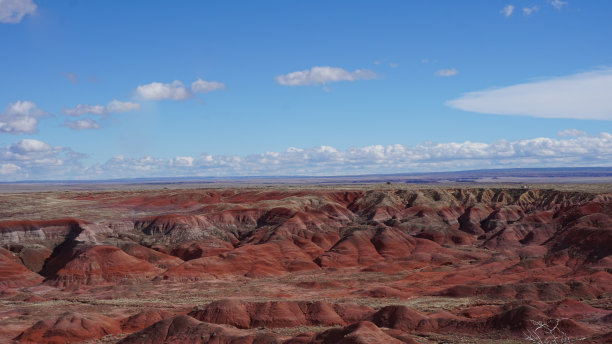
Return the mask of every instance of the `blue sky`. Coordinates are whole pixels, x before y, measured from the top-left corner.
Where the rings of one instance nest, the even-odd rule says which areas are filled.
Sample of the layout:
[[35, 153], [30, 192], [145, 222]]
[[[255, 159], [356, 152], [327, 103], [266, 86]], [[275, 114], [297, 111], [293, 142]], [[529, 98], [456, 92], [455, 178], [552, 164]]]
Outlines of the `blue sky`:
[[3, 48], [0, 66], [0, 180], [185, 176], [385, 173], [514, 167], [577, 166], [610, 166], [612, 154], [612, 45], [611, 2], [566, 0], [466, 1], [156, 1], [0, 0], [0, 43]]

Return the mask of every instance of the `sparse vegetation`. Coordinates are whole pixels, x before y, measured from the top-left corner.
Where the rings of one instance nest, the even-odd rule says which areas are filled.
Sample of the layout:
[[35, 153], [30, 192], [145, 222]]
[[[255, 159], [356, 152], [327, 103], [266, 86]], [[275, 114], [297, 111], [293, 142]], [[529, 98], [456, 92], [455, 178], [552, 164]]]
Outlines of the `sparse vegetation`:
[[524, 332], [524, 337], [527, 342], [537, 344], [566, 344], [578, 342], [583, 340], [586, 338], [572, 338], [559, 328], [559, 326], [564, 319], [552, 319], [544, 321], [529, 320], [533, 327], [528, 329]]

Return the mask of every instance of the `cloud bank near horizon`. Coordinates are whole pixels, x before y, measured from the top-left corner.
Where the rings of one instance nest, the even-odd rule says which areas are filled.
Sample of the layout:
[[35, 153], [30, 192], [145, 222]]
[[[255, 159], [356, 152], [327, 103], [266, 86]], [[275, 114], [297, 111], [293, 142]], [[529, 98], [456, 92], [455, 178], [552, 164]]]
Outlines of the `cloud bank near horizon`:
[[541, 137], [514, 141], [500, 140], [490, 143], [468, 141], [439, 143], [429, 142], [414, 146], [396, 144], [387, 146], [377, 145], [339, 150], [330, 146], [320, 146], [306, 149], [290, 148], [282, 152], [268, 152], [244, 156], [202, 154], [196, 157], [182, 156], [167, 159], [148, 156], [137, 158], [116, 156], [103, 163], [86, 166], [81, 165], [83, 155], [67, 147], [54, 147], [42, 141], [25, 139], [0, 149], [0, 180], [46, 179], [110, 179], [115, 178], [209, 176], [241, 176], [340, 175], [382, 173], [449, 171], [485, 168], [584, 166], [608, 166], [612, 158], [612, 134], [604, 132], [596, 136], [574, 129], [559, 131], [559, 138]]

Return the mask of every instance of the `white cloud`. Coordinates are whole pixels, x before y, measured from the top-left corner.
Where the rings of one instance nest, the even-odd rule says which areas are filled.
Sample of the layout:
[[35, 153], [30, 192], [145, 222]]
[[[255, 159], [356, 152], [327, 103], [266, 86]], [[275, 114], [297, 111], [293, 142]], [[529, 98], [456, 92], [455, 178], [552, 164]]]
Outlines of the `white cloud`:
[[194, 159], [193, 157], [185, 156], [180, 156], [175, 158], [171, 161], [171, 165], [178, 166], [193, 166]]
[[510, 17], [513, 14], [514, 10], [515, 7], [512, 5], [508, 5], [504, 7], [500, 12], [501, 13], [506, 17]]
[[43, 115], [43, 111], [37, 108], [36, 104], [30, 101], [19, 101], [9, 104], [6, 110], [6, 114], [11, 115], [15, 115], [32, 116], [39, 117]]
[[79, 104], [73, 108], [64, 108], [63, 111], [66, 115], [73, 116], [80, 116], [86, 114], [105, 115], [106, 111], [105, 107], [101, 105], [93, 105]]
[[90, 105], [80, 104], [73, 108], [64, 108], [63, 111], [66, 115], [73, 116], [80, 116], [86, 114], [92, 114], [96, 115], [105, 116], [112, 113], [116, 113], [140, 110], [140, 104], [131, 102], [122, 102], [117, 100], [113, 100], [105, 106], [101, 105]]
[[569, 3], [567, 1], [557, 0], [549, 0], [549, 2], [555, 9], [560, 10]]
[[181, 100], [187, 99], [193, 96], [192, 95], [191, 92], [184, 86], [182, 82], [175, 80], [174, 82], [166, 84], [158, 82], [155, 82], [137, 87], [136, 92], [137, 96], [146, 100], [160, 100], [164, 99]]
[[199, 78], [191, 84], [191, 91], [194, 93], [205, 93], [217, 90], [224, 90], [225, 88], [225, 84], [223, 83], [218, 82], [214, 81], [206, 81]]
[[567, 130], [558, 131], [557, 134], [558, 136], [563, 137], [574, 137], [587, 136], [588, 134], [584, 131], [576, 129], [565, 129]]
[[12, 175], [17, 173], [22, 170], [20, 167], [14, 164], [10, 163], [5, 163], [7, 164], [0, 164], [0, 175]]
[[100, 124], [94, 120], [89, 118], [85, 118], [87, 119], [84, 119], [72, 121], [69, 120], [65, 121], [63, 125], [69, 128], [76, 130], [81, 130], [98, 129], [100, 128]]
[[197, 157], [181, 156], [165, 159], [148, 156], [137, 158], [117, 156], [101, 164], [83, 167], [78, 163], [83, 156], [66, 147], [54, 147], [42, 141], [26, 139], [0, 149], [0, 166], [7, 174], [2, 179], [14, 179], [25, 176], [42, 179], [57, 178], [86, 178], [90, 179], [175, 176], [238, 176], [271, 175], [335, 175], [432, 171], [453, 171], [465, 169], [531, 167], [588, 166], [608, 166], [612, 158], [612, 134], [606, 133], [587, 135], [577, 130], [562, 131], [562, 138], [541, 137], [514, 141], [500, 140], [493, 142], [429, 142], [414, 146], [397, 144], [388, 146], [376, 145], [339, 150], [328, 145], [310, 148], [292, 148], [279, 152], [267, 152], [244, 156], [203, 154]]
[[48, 151], [52, 149], [50, 145], [41, 141], [33, 139], [24, 139], [10, 146], [9, 150], [14, 153], [22, 155], [34, 152], [43, 152]]
[[563, 77], [541, 80], [505, 87], [468, 93], [456, 99], [445, 102], [449, 106], [466, 111], [489, 114], [510, 115], [523, 115], [547, 118], [562, 118], [612, 120], [612, 69], [605, 69], [596, 71], [581, 73]]
[[36, 11], [37, 5], [31, 0], [0, 0], [0, 23], [9, 23], [13, 24], [21, 22], [24, 16], [28, 14], [32, 14]]
[[537, 6], [533, 6], [531, 7], [525, 7], [522, 9], [525, 16], [528, 16], [538, 11], [539, 9], [539, 7]]
[[602, 133], [596, 136], [579, 135], [575, 137], [558, 139], [544, 137], [513, 141], [501, 140], [491, 143], [464, 141], [466, 142], [427, 143], [415, 146], [408, 146], [399, 144], [387, 146], [377, 145], [339, 150], [330, 146], [322, 146], [304, 149], [292, 147], [282, 152], [268, 152], [244, 156], [203, 154], [198, 157], [178, 157], [170, 159], [164, 159], [147, 156], [140, 158], [126, 158], [120, 155], [102, 164], [91, 166], [83, 172], [91, 178], [102, 176], [106, 178], [172, 176], [231, 176], [276, 175], [328, 175], [458, 170], [480, 168], [578, 166], [608, 166], [612, 158], [612, 134]]
[[0, 133], [24, 134], [35, 133], [37, 130], [38, 119], [44, 115], [44, 112], [37, 107], [36, 104], [30, 101], [19, 101], [9, 104], [6, 108], [5, 113], [0, 114]]
[[171, 83], [167, 83], [153, 82], [149, 84], [138, 86], [135, 93], [138, 97], [147, 100], [161, 100], [165, 99], [176, 100], [185, 100], [193, 97], [195, 93], [205, 93], [217, 90], [221, 90], [225, 89], [225, 84], [214, 81], [207, 81], [199, 78], [191, 84], [191, 88], [187, 88], [181, 81], [176, 80]]
[[119, 101], [115, 99], [106, 105], [106, 112], [109, 113], [119, 113], [133, 111], [140, 110], [141, 108], [140, 104], [131, 102], [125, 102]]
[[33, 139], [24, 139], [0, 149], [0, 165], [6, 165], [3, 169], [8, 172], [13, 171], [13, 174], [19, 173], [7, 179], [15, 179], [31, 177], [34, 178], [64, 178], [76, 175], [82, 171], [79, 161], [84, 155], [78, 153], [67, 147], [57, 146], [53, 147], [47, 143]]
[[325, 66], [326, 67], [316, 66], [308, 70], [298, 71], [283, 75], [276, 76], [276, 80], [278, 84], [286, 86], [324, 85], [329, 83], [343, 81], [353, 81], [365, 79], [373, 79], [377, 78], [377, 74], [372, 71], [364, 69], [361, 69], [351, 72], [341, 68]]
[[453, 68], [449, 69], [441, 69], [435, 72], [435, 75], [438, 76], [445, 77], [449, 77], [457, 75], [459, 73], [457, 69]]

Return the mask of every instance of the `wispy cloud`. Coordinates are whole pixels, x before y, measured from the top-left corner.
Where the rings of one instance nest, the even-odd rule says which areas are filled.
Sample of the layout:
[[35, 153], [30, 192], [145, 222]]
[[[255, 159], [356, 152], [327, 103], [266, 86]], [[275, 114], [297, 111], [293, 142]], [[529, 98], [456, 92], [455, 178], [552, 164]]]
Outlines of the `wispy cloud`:
[[166, 99], [173, 100], [185, 100], [191, 98], [198, 93], [205, 93], [217, 90], [221, 90], [225, 89], [225, 84], [217, 81], [207, 81], [199, 78], [192, 83], [190, 88], [186, 86], [180, 81], [176, 80], [171, 83], [167, 83], [153, 82], [149, 84], [138, 86], [135, 91], [136, 96], [145, 100], [162, 100]]
[[66, 74], [61, 74], [65, 77], [71, 82], [74, 84], [77, 84], [79, 80], [77, 75], [74, 73], [64, 73]]
[[98, 129], [100, 128], [100, 124], [94, 120], [89, 118], [85, 118], [87, 119], [73, 120], [75, 121], [66, 120], [63, 125], [63, 126], [76, 130], [81, 130]]
[[435, 72], [436, 77], [437, 76], [444, 77], [449, 77], [457, 75], [459, 73], [457, 69], [453, 68], [449, 68], [451, 69], [441, 69]]
[[[399, 65], [399, 63], [395, 62], [389, 62], [387, 63], [390, 68], [397, 68]], [[385, 61], [377, 60], [373, 62], [376, 65], [380, 65]]]
[[576, 129], [564, 129], [566, 130], [558, 131], [557, 134], [558, 136], [563, 137], [574, 137], [587, 136], [588, 134], [584, 131]]
[[500, 12], [501, 13], [506, 17], [508, 18], [509, 17], [513, 14], [515, 7], [512, 5], [508, 5], [504, 7]]
[[549, 2], [555, 9], [560, 10], [565, 6], [569, 4], [568, 3], [567, 1], [557, 0], [549, 0]]
[[194, 93], [205, 93], [217, 90], [224, 90], [225, 88], [225, 84], [223, 83], [218, 82], [214, 81], [207, 81], [203, 80], [199, 77], [196, 81], [191, 84], [191, 91]]
[[364, 80], [377, 78], [377, 74], [371, 70], [363, 69], [359, 69], [351, 72], [341, 68], [325, 66], [317, 66], [307, 70], [298, 71], [278, 76], [277, 75], [276, 80], [278, 84], [286, 86], [299, 86], [324, 85], [335, 82]]
[[36, 12], [37, 6], [32, 0], [0, 0], [0, 23], [4, 23], [15, 24], [21, 22], [25, 15], [32, 14]]
[[0, 133], [23, 134], [29, 134], [37, 132], [38, 119], [46, 114], [36, 106], [36, 104], [30, 101], [16, 101], [18, 102], [11, 103], [6, 107], [5, 112], [0, 114]]
[[106, 105], [105, 109], [107, 113], [118, 113], [141, 110], [141, 108], [140, 104], [132, 102], [123, 102], [115, 99]]
[[73, 108], [64, 108], [63, 110], [64, 114], [71, 116], [80, 116], [85, 114], [104, 115], [106, 114], [106, 110], [105, 106], [99, 105], [92, 105], [80, 104]]
[[612, 120], [612, 69], [604, 69], [556, 78], [546, 79], [511, 86], [468, 93], [456, 99], [445, 102], [449, 106], [466, 111], [489, 114], [508, 115], [522, 115], [547, 118], [562, 118]]
[[529, 16], [534, 13], [538, 11], [539, 9], [539, 7], [537, 6], [533, 6], [529, 7], [525, 7], [522, 9], [523, 13], [523, 15], [528, 16]]
[[92, 105], [80, 104], [73, 108], [64, 108], [63, 110], [64, 114], [71, 116], [79, 116], [87, 114], [91, 114], [95, 115], [104, 116], [114, 113], [119, 113], [124, 112], [135, 111], [140, 110], [141, 107], [140, 104], [132, 102], [123, 102], [115, 99], [110, 102], [105, 106], [101, 105]]

